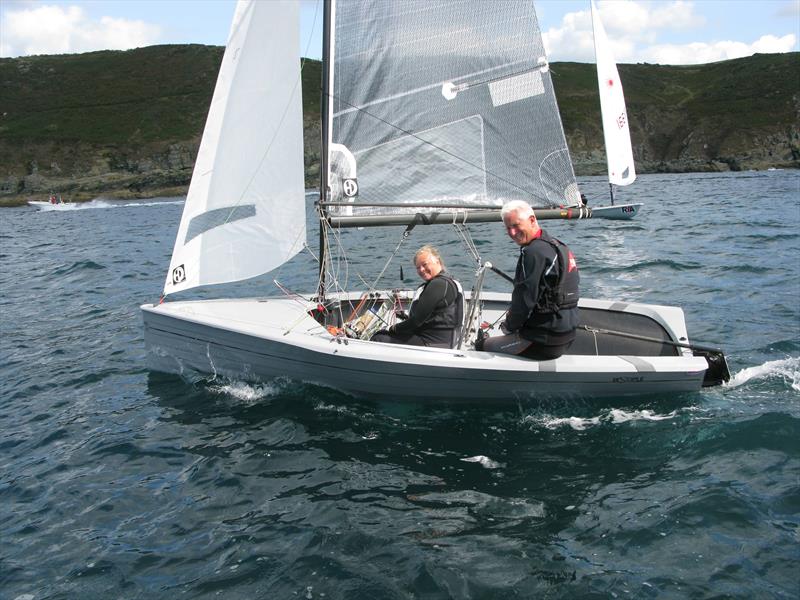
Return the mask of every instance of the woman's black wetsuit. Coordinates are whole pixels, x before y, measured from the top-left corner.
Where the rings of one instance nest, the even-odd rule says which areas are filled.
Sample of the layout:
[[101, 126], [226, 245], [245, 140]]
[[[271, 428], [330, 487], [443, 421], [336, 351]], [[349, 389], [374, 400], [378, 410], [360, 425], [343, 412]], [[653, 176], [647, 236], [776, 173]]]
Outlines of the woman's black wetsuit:
[[459, 305], [459, 293], [458, 284], [445, 272], [443, 271], [422, 285], [418, 298], [411, 305], [408, 318], [393, 325], [389, 330], [376, 333], [371, 339], [378, 342], [413, 345], [419, 345], [449, 348], [453, 342], [455, 328], [460, 327], [461, 311]]

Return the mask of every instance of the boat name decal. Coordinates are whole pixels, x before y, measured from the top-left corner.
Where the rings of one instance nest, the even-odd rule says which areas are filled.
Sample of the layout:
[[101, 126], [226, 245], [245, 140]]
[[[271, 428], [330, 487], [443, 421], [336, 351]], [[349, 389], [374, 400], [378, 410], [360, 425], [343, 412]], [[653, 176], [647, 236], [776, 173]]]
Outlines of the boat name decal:
[[613, 383], [640, 383], [644, 381], [644, 377], [640, 376], [623, 376], [619, 377], [614, 377], [612, 380]]

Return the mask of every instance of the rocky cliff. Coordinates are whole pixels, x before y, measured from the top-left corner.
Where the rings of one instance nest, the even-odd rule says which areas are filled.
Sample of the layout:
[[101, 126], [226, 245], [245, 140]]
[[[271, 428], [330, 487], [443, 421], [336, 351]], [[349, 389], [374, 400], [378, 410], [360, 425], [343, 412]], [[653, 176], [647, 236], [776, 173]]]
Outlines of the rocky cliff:
[[[0, 205], [41, 198], [52, 191], [74, 201], [96, 197], [134, 197], [184, 194], [188, 184], [222, 53], [220, 47], [176, 45], [81, 54], [0, 59]], [[800, 167], [800, 54], [757, 55], [713, 64], [688, 66], [620, 65], [620, 73], [626, 94], [638, 172], [673, 172]], [[593, 64], [554, 63], [551, 68], [570, 150], [578, 175], [605, 173], [605, 161]], [[303, 69], [306, 184], [315, 188], [319, 177], [319, 61], [305, 61]]]

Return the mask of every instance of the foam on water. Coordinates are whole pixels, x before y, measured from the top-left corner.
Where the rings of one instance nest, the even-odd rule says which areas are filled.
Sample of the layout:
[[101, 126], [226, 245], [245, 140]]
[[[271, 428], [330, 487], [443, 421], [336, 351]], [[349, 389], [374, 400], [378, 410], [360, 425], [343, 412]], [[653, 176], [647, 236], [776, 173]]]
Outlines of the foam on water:
[[666, 414], [660, 414], [648, 409], [634, 410], [627, 411], [622, 409], [613, 408], [594, 417], [581, 417], [577, 416], [563, 417], [556, 417], [549, 415], [527, 415], [522, 420], [523, 424], [531, 424], [553, 430], [565, 427], [569, 427], [577, 431], [581, 431], [606, 423], [615, 425], [637, 421], [660, 421], [672, 419], [678, 415], [677, 411], [672, 411]]
[[225, 395], [248, 404], [255, 403], [261, 400], [278, 395], [285, 389], [285, 384], [281, 382], [276, 382], [261, 385], [255, 384], [250, 384], [239, 381], [232, 381], [224, 383], [215, 383], [207, 387], [209, 391], [216, 394]]
[[497, 462], [486, 456], [482, 455], [475, 456], [462, 458], [460, 460], [465, 462], [469, 462], [478, 463], [482, 466], [487, 469], [496, 469], [502, 466], [502, 463]]
[[769, 380], [777, 378], [782, 379], [790, 385], [793, 390], [800, 392], [800, 357], [790, 357], [780, 360], [768, 361], [760, 365], [752, 367], [745, 368], [736, 373], [732, 378], [725, 386], [731, 388], [739, 387], [751, 381], [762, 380]]
[[649, 410], [640, 410], [628, 412], [620, 409], [612, 409], [609, 413], [609, 420], [614, 423], [624, 423], [630, 421], [642, 420], [649, 421], [660, 421], [674, 418], [678, 412], [673, 411], [665, 415], [661, 415]]

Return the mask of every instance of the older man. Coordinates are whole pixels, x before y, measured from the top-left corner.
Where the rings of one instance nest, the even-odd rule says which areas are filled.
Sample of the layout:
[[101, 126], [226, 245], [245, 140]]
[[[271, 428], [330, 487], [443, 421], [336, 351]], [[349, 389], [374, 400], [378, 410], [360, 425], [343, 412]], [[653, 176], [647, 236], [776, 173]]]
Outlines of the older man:
[[487, 338], [482, 342], [483, 350], [512, 354], [521, 354], [539, 360], [553, 359], [562, 355], [572, 343], [579, 320], [578, 300], [579, 296], [579, 275], [575, 258], [567, 246], [541, 229], [531, 206], [523, 201], [512, 201], [503, 206], [501, 215], [509, 237], [520, 246], [520, 254], [516, 268], [511, 304], [501, 328], [505, 335]]

